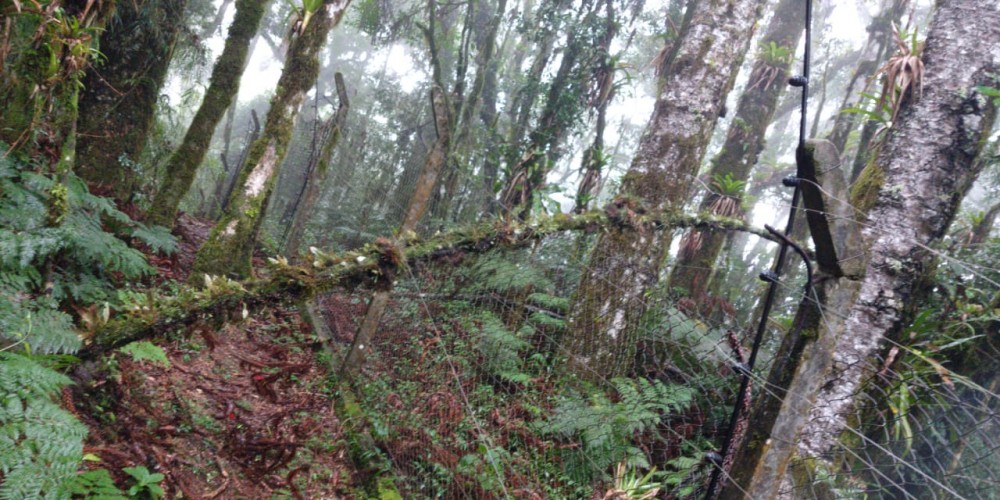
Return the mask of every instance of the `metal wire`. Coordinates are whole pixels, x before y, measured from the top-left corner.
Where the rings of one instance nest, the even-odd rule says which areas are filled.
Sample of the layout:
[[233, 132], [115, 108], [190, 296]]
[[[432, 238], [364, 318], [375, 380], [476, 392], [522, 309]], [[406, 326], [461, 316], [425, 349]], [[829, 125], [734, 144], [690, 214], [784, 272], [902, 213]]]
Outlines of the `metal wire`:
[[[792, 232], [801, 195], [800, 184], [796, 178], [794, 182], [785, 182], [794, 186], [793, 195], [788, 219], [778, 254], [772, 271], [760, 274], [762, 279], [769, 282], [768, 289], [749, 357], [744, 370], [738, 370], [741, 380], [736, 402], [732, 412], [725, 441], [721, 451], [721, 461], [706, 461], [714, 466], [705, 498], [710, 500], [717, 495], [723, 472], [728, 477], [729, 471], [723, 471], [725, 464], [730, 463], [729, 456], [736, 451], [735, 435], [737, 427], [744, 416], [742, 411], [746, 404], [753, 370], [767, 326], [768, 320], [778, 288], [780, 276], [784, 269], [787, 254], [792, 242], [788, 237]], [[802, 75], [790, 79], [788, 84], [802, 88], [798, 150], [796, 156], [800, 178], [807, 131], [808, 96], [811, 49], [812, 0], [806, 0], [805, 25], [805, 40]], [[807, 293], [811, 287], [811, 267], [808, 267], [809, 277], [806, 287]], [[808, 258], [800, 248], [795, 248], [806, 261], [808, 266]]]

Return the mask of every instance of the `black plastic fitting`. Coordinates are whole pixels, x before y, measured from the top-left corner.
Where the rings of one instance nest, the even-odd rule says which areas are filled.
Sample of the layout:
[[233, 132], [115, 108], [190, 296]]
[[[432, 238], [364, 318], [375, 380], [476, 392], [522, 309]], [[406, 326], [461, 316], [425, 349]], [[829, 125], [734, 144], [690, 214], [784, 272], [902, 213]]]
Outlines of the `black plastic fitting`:
[[775, 272], [768, 270], [761, 273], [760, 272], [759, 279], [766, 282], [778, 283], [779, 277]]

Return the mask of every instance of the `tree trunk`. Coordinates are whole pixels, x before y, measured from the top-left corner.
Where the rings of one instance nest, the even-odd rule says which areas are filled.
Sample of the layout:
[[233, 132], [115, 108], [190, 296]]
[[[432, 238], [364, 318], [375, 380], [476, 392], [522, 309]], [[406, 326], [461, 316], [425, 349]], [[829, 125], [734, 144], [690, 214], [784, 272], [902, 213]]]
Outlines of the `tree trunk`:
[[[138, 172], [134, 169], [146, 145], [178, 34], [184, 25], [187, 0], [163, 1], [142, 0], [119, 2], [115, 19], [100, 38], [100, 48], [106, 60], [105, 64], [87, 69], [79, 105], [80, 112], [77, 174], [91, 183], [112, 188], [116, 197], [123, 200], [129, 199], [135, 190]], [[145, 4], [155, 4], [151, 10]]]
[[[752, 36], [763, 2], [758, 0], [702, 1], [691, 0], [688, 5], [681, 34], [663, 62], [658, 96], [653, 113], [629, 171], [625, 174], [615, 208], [626, 225], [632, 210], [661, 210], [683, 206], [721, 110]], [[569, 319], [571, 335], [564, 343], [573, 370], [590, 380], [623, 375], [631, 365], [639, 323], [644, 311], [644, 293], [656, 281], [670, 241], [669, 233], [648, 234], [612, 231], [600, 236], [576, 294]]]
[[346, 122], [349, 105], [347, 91], [342, 74], [338, 72], [335, 76], [335, 82], [340, 105], [336, 114], [323, 125], [323, 143], [314, 167], [308, 171], [303, 194], [296, 204], [284, 250], [285, 254], [291, 257], [293, 261], [297, 260], [298, 255], [307, 222], [312, 213], [320, 194], [320, 190], [326, 177], [329, 167], [330, 156], [339, 141], [340, 136]]
[[252, 273], [252, 254], [279, 166], [287, 151], [296, 117], [309, 89], [313, 87], [319, 71], [319, 54], [331, 29], [338, 24], [351, 0], [326, 0], [291, 43], [285, 65], [277, 86], [277, 92], [272, 99], [262, 136], [251, 147], [246, 163], [247, 167], [240, 175], [239, 188], [233, 194], [226, 212], [213, 228], [209, 238], [197, 254], [191, 276], [192, 280], [199, 281], [202, 274], [248, 276]]
[[596, 196], [601, 180], [602, 171], [607, 162], [607, 155], [604, 149], [604, 136], [607, 120], [607, 108], [615, 94], [614, 78], [616, 70], [610, 51], [611, 45], [618, 30], [619, 23], [615, 15], [613, 1], [605, 0], [606, 13], [604, 34], [600, 40], [594, 77], [594, 91], [590, 101], [597, 114], [593, 143], [584, 151], [581, 166], [581, 177], [575, 198], [574, 213], [581, 213], [586, 211], [591, 200]]
[[578, 74], [577, 62], [581, 55], [583, 42], [575, 32], [570, 31], [567, 45], [562, 55], [560, 66], [546, 93], [545, 107], [535, 129], [531, 132], [529, 140], [517, 162], [509, 167], [505, 187], [501, 194], [500, 205], [506, 213], [524, 219], [529, 215], [535, 201], [537, 191], [542, 188], [549, 170], [559, 156], [559, 144], [581, 111], [582, 79]]
[[236, 5], [235, 17], [230, 27], [223, 51], [214, 66], [209, 86], [203, 100], [180, 145], [171, 156], [166, 167], [167, 176], [154, 199], [148, 215], [149, 223], [171, 227], [175, 221], [179, 204], [189, 189], [209, 147], [215, 129], [238, 93], [240, 82], [252, 39], [256, 33], [270, 0], [239, 0]]
[[[58, 3], [36, 11], [8, 8], [0, 18], [5, 32], [0, 40], [3, 44], [0, 53], [4, 58], [0, 65], [0, 99], [7, 104], [0, 118], [0, 139], [6, 143], [0, 157], [19, 151], [37, 160], [39, 164], [48, 167], [46, 173], [56, 174], [57, 182], [65, 181], [65, 175], [75, 170], [78, 154], [78, 143], [83, 69], [92, 70], [93, 49], [97, 46], [96, 39], [116, 10], [113, 3], [104, 2], [84, 9], [78, 6], [57, 11]], [[54, 192], [65, 186], [55, 186], [53, 190], [51, 203], [60, 200], [60, 212], [65, 210], [65, 190], [59, 197]], [[50, 213], [50, 221], [61, 220], [62, 215]]]
[[517, 155], [518, 147], [527, 129], [531, 111], [541, 92], [541, 79], [545, 69], [550, 61], [556, 37], [558, 33], [558, 24], [542, 24], [547, 23], [557, 23], [563, 11], [568, 6], [566, 0], [556, 0], [550, 3], [543, 3], [535, 14], [533, 21], [533, 28], [542, 31], [542, 35], [536, 35], [539, 40], [536, 54], [528, 73], [523, 78], [523, 84], [514, 92], [514, 96], [506, 112], [510, 121], [510, 128], [506, 142], [509, 147], [515, 152], [508, 156], [507, 160], [509, 164], [515, 164], [518, 159]]
[[[788, 71], [791, 66], [795, 47], [804, 29], [800, 13], [802, 6], [800, 0], [780, 0], [760, 44], [762, 49], [754, 63], [749, 81], [749, 86], [739, 98], [737, 109], [720, 153], [712, 160], [708, 183], [727, 178], [735, 183], [746, 183], [765, 145], [765, 137], [779, 99], [786, 85]], [[701, 232], [692, 231], [684, 236], [678, 258], [669, 278], [669, 289], [680, 288], [689, 296], [697, 299], [705, 294], [717, 259], [726, 239], [726, 234], [711, 231]], [[725, 192], [709, 192], [701, 202], [700, 211], [739, 208], [743, 200], [744, 186]], [[787, 59], [776, 61], [774, 55], [768, 52], [771, 43], [788, 51]], [[714, 190], [723, 186], [712, 186]], [[737, 216], [735, 212], [726, 216]]]
[[[953, 0], [940, 3], [924, 50], [924, 94], [904, 109], [878, 159], [869, 166], [852, 192], [852, 208], [867, 211], [867, 220], [860, 229], [857, 257], [845, 255], [854, 268], [828, 269], [829, 278], [821, 281], [818, 296], [823, 312], [805, 300], [798, 316], [821, 316], [797, 338], [786, 338], [768, 380], [774, 394], [786, 394], [783, 400], [766, 399], [750, 422], [757, 435], [751, 435], [743, 460], [742, 488], [754, 497], [795, 496], [793, 491], [778, 491], [779, 484], [791, 484], [790, 469], [796, 463], [805, 468], [805, 477], [816, 467], [826, 467], [838, 453], [837, 445], [865, 379], [873, 373], [882, 341], [896, 335], [926, 291], [920, 287], [923, 277], [934, 265], [934, 252], [930, 250], [944, 235], [959, 204], [984, 163], [976, 161], [995, 118], [996, 110], [974, 87], [989, 84], [990, 76], [1000, 70], [1000, 8], [991, 0]], [[821, 233], [810, 219], [814, 238]]]
[[[1000, 7], [993, 0], [956, 0], [941, 2], [931, 26], [923, 57], [925, 65], [924, 95], [903, 114], [878, 160], [870, 168], [881, 170], [881, 175], [868, 175], [867, 179], [883, 178], [876, 199], [862, 234], [869, 247], [869, 256], [858, 300], [848, 313], [845, 330], [837, 338], [833, 371], [826, 379], [832, 381], [819, 394], [813, 410], [810, 428], [802, 436], [800, 451], [822, 457], [833, 449], [861, 382], [882, 340], [895, 334], [906, 319], [911, 306], [925, 291], [914, 287], [934, 264], [934, 253], [927, 250], [944, 235], [961, 201], [985, 163], [974, 161], [983, 146], [996, 116], [996, 107], [974, 88], [994, 82], [990, 76], [1000, 72]], [[853, 200], [856, 207], [864, 204], [859, 200]]]

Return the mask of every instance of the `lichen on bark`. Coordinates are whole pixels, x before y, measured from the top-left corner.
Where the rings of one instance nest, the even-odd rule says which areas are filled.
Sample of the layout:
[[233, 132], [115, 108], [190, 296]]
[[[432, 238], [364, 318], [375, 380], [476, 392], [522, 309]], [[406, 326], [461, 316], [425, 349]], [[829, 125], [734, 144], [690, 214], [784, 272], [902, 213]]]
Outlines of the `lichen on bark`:
[[[719, 154], [712, 160], [709, 175], [710, 182], [724, 178], [737, 182], [746, 182], [765, 144], [765, 134], [772, 120], [779, 98], [785, 87], [784, 76], [790, 68], [793, 59], [790, 55], [784, 60], [773, 60], [763, 48], [757, 55], [751, 70], [748, 87], [739, 98], [735, 115], [726, 136], [725, 142]], [[706, 293], [712, 272], [727, 236], [719, 232], [707, 231], [700, 234], [700, 243], [696, 251], [682, 252], [670, 275], [668, 285], [670, 289], [680, 289], [696, 300]], [[760, 42], [761, 47], [766, 47], [770, 44], [788, 49], [792, 52], [804, 28], [800, 18], [801, 2], [797, 0], [782, 0], [775, 8], [775, 12]], [[740, 188], [737, 192], [718, 193], [708, 192], [700, 206], [701, 211], [708, 211], [721, 196], [729, 196], [742, 202], [744, 189]]]

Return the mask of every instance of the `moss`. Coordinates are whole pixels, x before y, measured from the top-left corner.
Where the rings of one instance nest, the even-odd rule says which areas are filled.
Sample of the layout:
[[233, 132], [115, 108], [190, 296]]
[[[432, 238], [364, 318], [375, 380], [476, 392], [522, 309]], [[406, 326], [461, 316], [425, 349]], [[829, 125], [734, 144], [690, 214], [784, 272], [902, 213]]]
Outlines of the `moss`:
[[[161, 92], [174, 51], [175, 42], [187, 18], [183, 14], [187, 0], [156, 2], [141, 7], [134, 2], [108, 2], [117, 5], [115, 12], [116, 19], [100, 37], [100, 47], [104, 57], [100, 68], [92, 67], [87, 70], [80, 102], [78, 174], [86, 180], [112, 187], [117, 197], [127, 199], [131, 197], [138, 182], [137, 171], [122, 165], [123, 157], [130, 165], [139, 161], [152, 128]], [[154, 23], [147, 22], [149, 15], [161, 21]]]
[[874, 206], [878, 198], [878, 195], [885, 182], [885, 174], [882, 168], [872, 159], [862, 171], [854, 185], [851, 187], [850, 196], [852, 206], [857, 210], [866, 215]]
[[214, 130], [237, 94], [251, 39], [255, 34], [265, 11], [265, 1], [241, 0], [236, 3], [235, 19], [230, 27], [223, 51], [213, 68], [210, 84], [203, 101], [189, 127], [181, 144], [169, 159], [166, 169], [169, 173], [154, 200], [147, 219], [150, 223], [171, 226], [176, 218], [178, 206], [193, 182], [198, 168], [202, 162], [208, 149]]
[[789, 468], [796, 490], [803, 491], [809, 491], [812, 498], [822, 500], [832, 500], [837, 498], [832, 489], [830, 482], [835, 475], [828, 471], [821, 461], [813, 458], [794, 458]]
[[[295, 119], [306, 94], [315, 83], [319, 70], [318, 54], [330, 30], [339, 18], [331, 18], [328, 9], [323, 9], [291, 44], [285, 67], [279, 80], [277, 92], [271, 102], [262, 136], [251, 148], [247, 161], [247, 168], [242, 172], [231, 202], [232, 210], [217, 223], [196, 258], [191, 279], [197, 281], [201, 274], [231, 275], [242, 279], [252, 275], [251, 259], [267, 204], [290, 140]], [[251, 175], [264, 176], [263, 185], [253, 189], [246, 189]], [[262, 181], [258, 178], [254, 178], [255, 184]]]
[[378, 498], [381, 500], [402, 500], [402, 497], [391, 478], [389, 477], [381, 477], [377, 482], [377, 488]]

